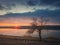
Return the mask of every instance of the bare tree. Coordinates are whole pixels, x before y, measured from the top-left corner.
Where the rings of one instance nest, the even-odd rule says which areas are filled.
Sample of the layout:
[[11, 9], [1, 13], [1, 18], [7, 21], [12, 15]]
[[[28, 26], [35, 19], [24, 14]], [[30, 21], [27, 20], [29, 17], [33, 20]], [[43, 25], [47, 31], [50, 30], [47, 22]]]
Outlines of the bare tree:
[[[32, 21], [31, 26], [34, 28], [29, 30], [29, 31], [26, 32], [30, 34], [31, 34], [37, 29], [39, 34], [39, 38], [40, 42], [42, 39], [41, 34], [41, 30], [42, 30], [44, 25], [47, 23], [48, 19], [43, 17], [37, 18], [32, 17], [34, 18], [32, 18], [33, 22]], [[39, 27], [39, 28], [38, 29], [38, 27]]]
[[37, 24], [37, 18], [35, 18], [33, 17], [32, 19], [33, 23], [32, 21], [31, 26], [34, 27], [26, 32], [30, 34], [31, 34], [36, 30]]
[[49, 20], [47, 19], [49, 18], [40, 17], [38, 21], [39, 23], [38, 27], [39, 26], [38, 30], [39, 34], [39, 38], [41, 42], [42, 39], [41, 34], [41, 29], [42, 31], [44, 27]]

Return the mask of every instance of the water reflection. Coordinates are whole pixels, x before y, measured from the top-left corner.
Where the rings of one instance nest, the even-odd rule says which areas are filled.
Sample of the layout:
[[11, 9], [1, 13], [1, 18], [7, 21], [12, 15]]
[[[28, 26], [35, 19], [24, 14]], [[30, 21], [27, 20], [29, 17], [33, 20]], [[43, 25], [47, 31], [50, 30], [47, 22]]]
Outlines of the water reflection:
[[[26, 32], [30, 29], [0, 29], [0, 34], [7, 35], [19, 36], [23, 36], [28, 34]], [[56, 37], [60, 38], [60, 34], [59, 36], [60, 32], [58, 29], [58, 31], [56, 30], [44, 30], [40, 31], [43, 32], [41, 34], [43, 39], [44, 38], [50, 36]], [[35, 30], [33, 34], [31, 34], [31, 36], [36, 37], [38, 37], [38, 32], [36, 31]]]

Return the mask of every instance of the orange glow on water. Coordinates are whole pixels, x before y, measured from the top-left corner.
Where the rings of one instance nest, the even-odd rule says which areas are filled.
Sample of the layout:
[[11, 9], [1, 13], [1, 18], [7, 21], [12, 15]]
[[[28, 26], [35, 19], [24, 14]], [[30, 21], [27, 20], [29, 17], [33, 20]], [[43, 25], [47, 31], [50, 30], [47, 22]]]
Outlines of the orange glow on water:
[[26, 33], [27, 29], [26, 30], [24, 29], [10, 29], [4, 28], [6, 29], [2, 28], [4, 29], [0, 29], [0, 34], [9, 35], [18, 36], [22, 36]]

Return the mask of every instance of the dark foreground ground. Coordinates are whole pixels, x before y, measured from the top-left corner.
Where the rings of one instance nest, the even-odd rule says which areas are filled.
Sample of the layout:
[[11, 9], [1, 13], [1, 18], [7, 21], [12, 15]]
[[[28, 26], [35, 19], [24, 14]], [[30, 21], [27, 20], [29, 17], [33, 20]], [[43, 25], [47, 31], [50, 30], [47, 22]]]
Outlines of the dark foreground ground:
[[[43, 40], [40, 42], [39, 40], [35, 40], [34, 38], [34, 40], [28, 39], [24, 39], [22, 38], [21, 40], [21, 37], [17, 38], [6, 36], [8, 37], [2, 36], [0, 36], [0, 45], [60, 45], [60, 40], [55, 39], [57, 40], [53, 39], [55, 40]], [[36, 39], [37, 39], [37, 38], [36, 37]]]

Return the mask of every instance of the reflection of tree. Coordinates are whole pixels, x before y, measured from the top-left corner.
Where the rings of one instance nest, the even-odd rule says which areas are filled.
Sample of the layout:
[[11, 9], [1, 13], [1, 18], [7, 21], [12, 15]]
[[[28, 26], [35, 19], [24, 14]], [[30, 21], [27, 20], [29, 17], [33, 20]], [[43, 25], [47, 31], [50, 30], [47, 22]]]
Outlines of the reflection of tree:
[[[37, 18], [32, 17], [34, 18], [32, 18], [33, 22], [32, 21], [31, 26], [34, 28], [29, 30], [30, 31], [27, 31], [28, 34], [32, 34], [35, 30], [38, 30], [39, 34], [39, 38], [41, 42], [42, 37], [41, 39], [41, 30], [42, 30], [44, 25], [47, 23], [48, 19], [43, 17]], [[37, 27], [38, 25], [39, 27], [40, 28]]]

